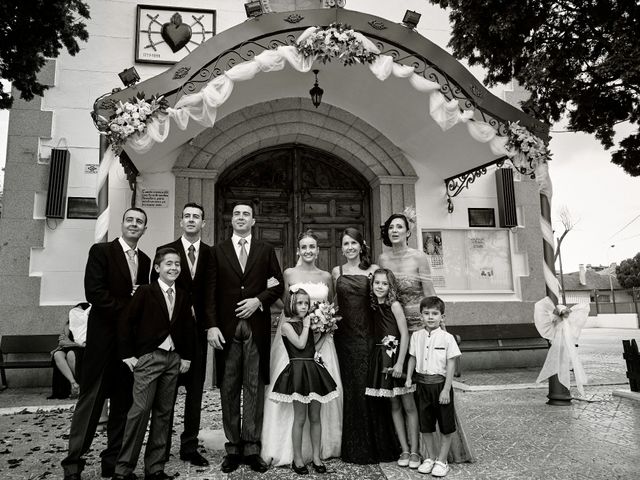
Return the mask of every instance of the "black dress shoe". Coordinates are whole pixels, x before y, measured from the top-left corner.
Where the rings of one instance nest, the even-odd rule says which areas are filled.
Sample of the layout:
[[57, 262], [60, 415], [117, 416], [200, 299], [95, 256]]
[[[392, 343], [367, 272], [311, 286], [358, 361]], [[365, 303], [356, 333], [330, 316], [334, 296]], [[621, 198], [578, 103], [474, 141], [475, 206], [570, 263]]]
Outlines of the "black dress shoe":
[[168, 475], [163, 471], [160, 471], [149, 474], [146, 474], [144, 478], [146, 480], [170, 480], [174, 477]]
[[312, 462], [312, 466], [316, 473], [323, 474], [327, 472], [327, 469], [325, 465], [324, 464], [316, 465], [315, 462]]
[[110, 467], [106, 466], [102, 466], [101, 471], [101, 477], [104, 478], [111, 478], [114, 476], [115, 472], [115, 466]]
[[253, 455], [249, 455], [245, 457], [245, 463], [250, 466], [251, 469], [259, 473], [263, 473], [267, 471], [268, 467], [266, 463], [261, 459], [260, 455], [255, 454]]
[[293, 461], [291, 466], [295, 473], [301, 475], [305, 475], [309, 474], [309, 471], [306, 465], [304, 465], [301, 467], [296, 466], [295, 461]]
[[195, 466], [204, 467], [209, 466], [209, 461], [198, 452], [196, 451], [189, 454], [180, 454], [180, 459], [184, 461], [188, 462]]
[[221, 466], [221, 471], [225, 473], [229, 473], [234, 471], [239, 467], [241, 460], [240, 455], [236, 454], [229, 454], [225, 456]]
[[112, 476], [112, 480], [137, 480], [138, 476], [134, 473], [132, 472], [130, 473], [125, 475], [119, 474], [115, 474]]

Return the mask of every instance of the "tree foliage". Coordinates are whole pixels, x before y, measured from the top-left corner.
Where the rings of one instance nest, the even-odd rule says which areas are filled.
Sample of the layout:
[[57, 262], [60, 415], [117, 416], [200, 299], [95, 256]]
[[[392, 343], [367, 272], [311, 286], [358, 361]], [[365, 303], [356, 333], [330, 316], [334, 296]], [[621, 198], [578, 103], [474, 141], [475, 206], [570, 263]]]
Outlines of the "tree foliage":
[[514, 78], [531, 93], [531, 98], [522, 105], [524, 111], [541, 120], [551, 123], [567, 115], [570, 130], [593, 133], [607, 149], [613, 147], [614, 125], [628, 120], [636, 130], [621, 141], [611, 160], [633, 176], [640, 176], [640, 135], [637, 128], [640, 120], [640, 43], [637, 36], [640, 31], [640, 1], [630, 0], [428, 0], [449, 10], [453, 32], [449, 45], [456, 57], [467, 59], [470, 65], [481, 65], [488, 72], [485, 81], [490, 85], [509, 82]]
[[622, 261], [620, 265], [616, 267], [616, 277], [618, 281], [623, 288], [627, 288], [640, 287], [640, 252], [633, 257]]
[[[30, 100], [36, 95], [42, 95], [47, 86], [38, 82], [37, 74], [45, 64], [47, 58], [54, 58], [58, 56], [62, 47], [66, 48], [69, 54], [74, 55], [80, 51], [77, 40], [87, 41], [88, 33], [82, 19], [90, 18], [88, 5], [81, 0], [1, 0], [0, 5], [0, 79], [9, 80], [21, 93], [21, 99]], [[10, 108], [14, 101], [10, 91], [5, 92], [0, 85], [0, 108]]]

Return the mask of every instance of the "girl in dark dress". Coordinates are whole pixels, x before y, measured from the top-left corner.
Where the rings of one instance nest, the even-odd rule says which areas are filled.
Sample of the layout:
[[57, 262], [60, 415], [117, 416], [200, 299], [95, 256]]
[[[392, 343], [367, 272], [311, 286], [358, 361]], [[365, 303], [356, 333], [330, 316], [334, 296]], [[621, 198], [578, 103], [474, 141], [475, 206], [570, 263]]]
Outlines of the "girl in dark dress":
[[310, 433], [313, 456], [312, 466], [317, 473], [325, 473], [326, 469], [320, 457], [322, 428], [320, 418], [321, 405], [337, 398], [339, 394], [336, 383], [324, 366], [317, 362], [314, 338], [310, 331], [310, 295], [301, 288], [291, 294], [286, 315], [291, 317], [282, 327], [283, 341], [289, 357], [289, 363], [275, 381], [269, 397], [272, 401], [293, 403], [294, 417], [292, 432], [293, 456], [292, 469], [299, 474], [309, 473], [302, 456], [302, 438], [304, 426], [308, 412], [310, 424]]
[[368, 248], [360, 232], [354, 228], [346, 228], [341, 237], [342, 252], [348, 262], [343, 265], [336, 267], [332, 271], [340, 314], [342, 318], [334, 337], [344, 392], [344, 402], [341, 458], [346, 462], [358, 464], [370, 464], [395, 460], [400, 451], [400, 447], [394, 433], [389, 404], [385, 399], [374, 398], [365, 396], [370, 351], [374, 343], [369, 277], [378, 267], [371, 264], [368, 255]]
[[374, 272], [371, 282], [372, 303], [374, 322], [374, 332], [377, 343], [371, 354], [366, 395], [390, 398], [394, 427], [402, 448], [402, 452], [397, 462], [399, 466], [418, 468], [419, 460], [418, 415], [414, 399], [415, 385], [406, 388], [402, 375], [406, 376], [409, 335], [406, 321], [401, 304], [397, 299], [397, 283], [391, 270], [380, 268]]

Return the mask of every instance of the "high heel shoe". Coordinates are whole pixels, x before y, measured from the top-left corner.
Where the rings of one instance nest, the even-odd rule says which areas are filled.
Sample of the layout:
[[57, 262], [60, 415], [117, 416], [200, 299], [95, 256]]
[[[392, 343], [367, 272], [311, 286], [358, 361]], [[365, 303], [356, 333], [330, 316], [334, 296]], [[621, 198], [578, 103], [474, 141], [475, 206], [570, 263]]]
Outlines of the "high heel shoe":
[[327, 469], [325, 465], [324, 464], [316, 465], [315, 462], [312, 462], [312, 466], [316, 473], [323, 474], [327, 472]]
[[291, 465], [292, 468], [296, 474], [303, 475], [309, 474], [309, 471], [306, 465], [304, 465], [301, 467], [296, 466], [295, 461], [293, 461]]

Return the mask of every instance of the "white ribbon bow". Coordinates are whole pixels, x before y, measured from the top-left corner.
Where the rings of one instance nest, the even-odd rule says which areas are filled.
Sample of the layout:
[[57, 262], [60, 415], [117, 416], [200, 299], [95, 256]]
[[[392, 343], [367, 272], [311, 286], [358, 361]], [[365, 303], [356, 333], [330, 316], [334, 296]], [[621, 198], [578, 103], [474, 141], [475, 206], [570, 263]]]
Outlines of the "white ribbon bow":
[[556, 306], [548, 296], [534, 304], [534, 321], [537, 329], [541, 336], [549, 340], [551, 345], [544, 364], [536, 382], [540, 382], [557, 373], [560, 382], [568, 389], [570, 388], [570, 370], [573, 368], [576, 385], [580, 394], [585, 395], [583, 385], [587, 383], [587, 377], [579, 358], [575, 346], [581, 331], [586, 322], [590, 308], [588, 304], [577, 304], [570, 308], [560, 304]]

